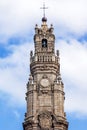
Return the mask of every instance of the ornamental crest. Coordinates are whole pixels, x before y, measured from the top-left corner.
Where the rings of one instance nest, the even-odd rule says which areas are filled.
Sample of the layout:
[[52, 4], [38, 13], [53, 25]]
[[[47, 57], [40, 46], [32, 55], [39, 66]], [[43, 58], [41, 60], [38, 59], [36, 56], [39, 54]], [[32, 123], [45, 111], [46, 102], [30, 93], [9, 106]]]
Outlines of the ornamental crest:
[[51, 115], [50, 115], [47, 113], [43, 113], [39, 115], [39, 124], [42, 129], [50, 129], [52, 125], [52, 119]]

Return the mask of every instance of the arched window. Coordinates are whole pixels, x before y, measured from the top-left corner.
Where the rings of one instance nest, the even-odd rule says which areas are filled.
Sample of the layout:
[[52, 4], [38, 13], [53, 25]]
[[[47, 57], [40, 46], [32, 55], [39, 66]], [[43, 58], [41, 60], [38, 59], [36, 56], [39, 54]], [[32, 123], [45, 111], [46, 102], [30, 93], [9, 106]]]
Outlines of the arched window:
[[46, 48], [47, 46], [47, 39], [42, 39], [42, 47]]

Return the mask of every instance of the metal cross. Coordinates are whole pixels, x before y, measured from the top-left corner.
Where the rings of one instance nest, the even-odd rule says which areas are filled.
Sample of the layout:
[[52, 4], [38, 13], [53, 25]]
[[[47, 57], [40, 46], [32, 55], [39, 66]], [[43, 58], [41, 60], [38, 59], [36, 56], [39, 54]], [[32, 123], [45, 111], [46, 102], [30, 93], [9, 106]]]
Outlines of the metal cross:
[[42, 9], [43, 9], [43, 15], [45, 18], [45, 9], [48, 9], [48, 7], [45, 7], [45, 3], [43, 3], [43, 7], [39, 8]]

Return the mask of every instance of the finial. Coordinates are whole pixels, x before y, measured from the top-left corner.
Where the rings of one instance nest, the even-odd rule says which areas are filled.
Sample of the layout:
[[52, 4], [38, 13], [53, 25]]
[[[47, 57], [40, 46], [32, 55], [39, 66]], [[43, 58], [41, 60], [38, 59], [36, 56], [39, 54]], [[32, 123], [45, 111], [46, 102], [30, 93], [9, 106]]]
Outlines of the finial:
[[42, 9], [43, 9], [43, 16], [42, 21], [45, 22], [47, 21], [47, 18], [45, 16], [45, 10], [49, 8], [47, 7], [45, 7], [45, 3], [43, 3], [43, 7], [39, 8]]
[[59, 50], [57, 50], [56, 53], [59, 58]]

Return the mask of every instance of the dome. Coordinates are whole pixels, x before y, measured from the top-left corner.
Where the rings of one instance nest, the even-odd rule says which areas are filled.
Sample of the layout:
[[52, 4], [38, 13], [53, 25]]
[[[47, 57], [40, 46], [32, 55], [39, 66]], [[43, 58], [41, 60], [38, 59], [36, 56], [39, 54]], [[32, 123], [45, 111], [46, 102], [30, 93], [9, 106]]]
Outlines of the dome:
[[47, 18], [45, 17], [43, 17], [42, 20], [42, 22], [47, 22]]

